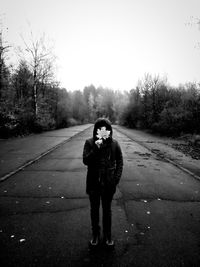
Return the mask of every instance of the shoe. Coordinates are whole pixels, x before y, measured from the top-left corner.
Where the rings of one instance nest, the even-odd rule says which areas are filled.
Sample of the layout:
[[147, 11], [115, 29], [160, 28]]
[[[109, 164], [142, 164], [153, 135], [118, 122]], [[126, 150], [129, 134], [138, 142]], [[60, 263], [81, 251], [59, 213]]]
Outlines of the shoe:
[[93, 237], [90, 241], [90, 245], [93, 247], [98, 246], [99, 242], [99, 236], [93, 236]]
[[114, 247], [115, 244], [113, 240], [106, 240], [105, 245], [106, 243], [106, 246], [111, 248]]

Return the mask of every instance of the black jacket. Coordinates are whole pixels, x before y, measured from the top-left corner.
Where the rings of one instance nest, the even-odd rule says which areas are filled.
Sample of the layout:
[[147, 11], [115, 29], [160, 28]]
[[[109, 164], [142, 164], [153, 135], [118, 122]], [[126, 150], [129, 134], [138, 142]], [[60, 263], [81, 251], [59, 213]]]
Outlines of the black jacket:
[[120, 146], [116, 140], [111, 137], [108, 143], [101, 148], [100, 149], [96, 146], [95, 141], [95, 135], [93, 138], [87, 139], [84, 146], [83, 153], [83, 162], [88, 168], [86, 182], [86, 193], [89, 194], [103, 189], [108, 192], [113, 193], [116, 191], [116, 185], [118, 184], [121, 177], [123, 166], [123, 158]]

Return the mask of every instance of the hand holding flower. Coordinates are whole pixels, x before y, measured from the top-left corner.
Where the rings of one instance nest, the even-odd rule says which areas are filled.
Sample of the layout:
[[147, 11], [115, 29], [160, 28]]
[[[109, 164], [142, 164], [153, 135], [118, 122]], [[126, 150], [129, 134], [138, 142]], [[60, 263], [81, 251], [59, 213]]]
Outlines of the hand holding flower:
[[106, 127], [100, 127], [102, 128], [97, 130], [97, 135], [95, 136], [99, 139], [96, 141], [95, 142], [95, 143], [98, 147], [99, 149], [103, 143], [103, 140], [105, 140], [110, 137], [110, 131], [106, 130]]
[[97, 139], [99, 140], [95, 141], [95, 145], [96, 144], [98, 148], [100, 148], [102, 143], [103, 143], [102, 139]]

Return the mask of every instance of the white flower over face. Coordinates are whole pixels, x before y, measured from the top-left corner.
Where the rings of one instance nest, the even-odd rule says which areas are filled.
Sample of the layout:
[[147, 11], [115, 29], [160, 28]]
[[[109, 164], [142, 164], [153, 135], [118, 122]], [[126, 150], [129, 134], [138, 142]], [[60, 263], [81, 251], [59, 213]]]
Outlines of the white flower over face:
[[105, 140], [110, 137], [110, 131], [105, 129], [107, 128], [105, 127], [101, 127], [101, 129], [97, 129], [97, 133], [96, 137], [98, 138], [97, 142], [96, 140], [95, 143], [99, 148], [100, 146], [103, 142], [103, 140]]
[[95, 136], [99, 139], [104, 139], [105, 141], [108, 137], [109, 139], [110, 133], [110, 131], [105, 129], [107, 128], [105, 127], [100, 127], [102, 128], [97, 130], [97, 135]]

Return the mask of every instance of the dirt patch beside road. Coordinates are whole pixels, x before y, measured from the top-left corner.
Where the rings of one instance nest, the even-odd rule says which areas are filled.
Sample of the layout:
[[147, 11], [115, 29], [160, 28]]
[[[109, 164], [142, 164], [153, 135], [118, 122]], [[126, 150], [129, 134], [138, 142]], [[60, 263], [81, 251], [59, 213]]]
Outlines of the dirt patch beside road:
[[157, 136], [144, 131], [139, 130], [135, 129], [129, 129], [125, 127], [119, 126], [114, 126], [117, 130], [125, 134], [134, 141], [139, 143], [149, 149], [150, 151], [155, 153], [161, 157], [168, 159], [179, 167], [184, 169], [194, 177], [200, 180], [200, 149], [197, 147], [198, 146], [188, 142], [188, 140], [184, 140], [179, 138], [176, 139], [172, 138]]
[[179, 151], [180, 151], [186, 155], [186, 156], [190, 156], [192, 159], [199, 160], [200, 158], [200, 147], [198, 147], [195, 145], [190, 144], [186, 142], [184, 143], [182, 143], [172, 144], [172, 147]]

